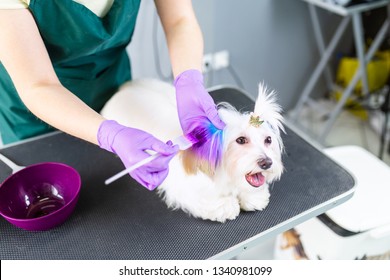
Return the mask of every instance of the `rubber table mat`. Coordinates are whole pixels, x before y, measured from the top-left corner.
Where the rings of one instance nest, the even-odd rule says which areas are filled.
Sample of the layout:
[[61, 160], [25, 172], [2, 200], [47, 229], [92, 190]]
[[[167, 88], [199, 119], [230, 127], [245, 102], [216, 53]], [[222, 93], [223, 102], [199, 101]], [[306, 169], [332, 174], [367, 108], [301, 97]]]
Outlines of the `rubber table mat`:
[[[120, 159], [114, 155], [86, 142], [62, 133], [57, 133], [5, 147], [1, 152], [19, 165], [27, 165], [47, 161], [63, 162], [72, 166], [78, 170], [82, 178], [82, 187], [78, 203], [72, 216], [62, 225], [49, 231], [39, 232], [31, 232], [20, 229], [0, 218], [0, 259], [132, 259], [204, 259], [213, 258], [235, 248], [242, 251], [255, 240], [272, 236], [327, 210], [322, 207], [322, 212], [318, 212], [319, 205], [327, 205], [353, 190], [354, 180], [347, 172], [288, 128], [287, 134], [283, 136], [286, 150], [284, 156], [285, 172], [280, 180], [271, 187], [270, 203], [266, 209], [260, 212], [241, 213], [237, 219], [222, 224], [193, 218], [182, 212], [169, 210], [155, 192], [150, 192], [139, 185], [127, 175], [108, 186], [104, 186], [104, 180], [123, 169]], [[255, 103], [239, 90], [231, 88], [223, 88], [210, 92], [216, 101], [227, 101], [244, 110], [252, 110]], [[11, 170], [0, 161], [0, 183], [11, 174]]]

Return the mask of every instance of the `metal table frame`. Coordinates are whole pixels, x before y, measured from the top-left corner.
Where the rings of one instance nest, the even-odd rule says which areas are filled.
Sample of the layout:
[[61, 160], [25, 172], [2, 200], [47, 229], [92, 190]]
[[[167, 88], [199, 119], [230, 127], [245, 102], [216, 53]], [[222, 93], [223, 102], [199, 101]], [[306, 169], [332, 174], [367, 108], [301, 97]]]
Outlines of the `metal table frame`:
[[[354, 42], [357, 52], [357, 57], [359, 61], [359, 66], [349, 84], [343, 91], [340, 99], [330, 114], [324, 127], [318, 137], [318, 142], [323, 143], [342, 110], [346, 102], [353, 92], [354, 88], [360, 79], [362, 80], [363, 90], [363, 94], [368, 94], [368, 84], [367, 79], [366, 66], [380, 46], [384, 39], [389, 27], [389, 19], [386, 19], [376, 36], [372, 44], [366, 53], [364, 53], [364, 43], [362, 19], [362, 13], [371, 10], [389, 5], [389, 0], [383, 0], [346, 7], [319, 0], [302, 0], [308, 3], [311, 20], [313, 25], [316, 42], [321, 55], [321, 59], [317, 65], [304, 88], [302, 93], [292, 113], [292, 120], [297, 121], [303, 106], [309, 99], [314, 87], [324, 71], [328, 90], [333, 90], [338, 87], [333, 84], [331, 72], [328, 66], [329, 60], [337, 45], [351, 20], [353, 28]], [[327, 10], [343, 17], [327, 47], [325, 45], [316, 9], [318, 7]]]

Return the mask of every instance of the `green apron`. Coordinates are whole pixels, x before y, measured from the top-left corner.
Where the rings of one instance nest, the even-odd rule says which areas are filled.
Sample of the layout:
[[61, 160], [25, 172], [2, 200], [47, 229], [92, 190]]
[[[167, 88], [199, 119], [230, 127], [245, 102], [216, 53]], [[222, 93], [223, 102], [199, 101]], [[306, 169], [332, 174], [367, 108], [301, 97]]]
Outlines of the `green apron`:
[[[140, 4], [140, 0], [115, 0], [109, 12], [102, 19], [84, 6], [71, 0], [31, 0], [29, 8], [35, 19], [57, 75], [63, 85], [96, 111], [100, 111], [109, 98], [114, 94], [120, 85], [131, 78], [130, 60], [127, 55], [126, 48], [130, 41], [133, 33]], [[30, 113], [20, 99], [8, 74], [0, 62], [0, 130], [2, 138], [4, 144], [52, 131], [51, 127]]]

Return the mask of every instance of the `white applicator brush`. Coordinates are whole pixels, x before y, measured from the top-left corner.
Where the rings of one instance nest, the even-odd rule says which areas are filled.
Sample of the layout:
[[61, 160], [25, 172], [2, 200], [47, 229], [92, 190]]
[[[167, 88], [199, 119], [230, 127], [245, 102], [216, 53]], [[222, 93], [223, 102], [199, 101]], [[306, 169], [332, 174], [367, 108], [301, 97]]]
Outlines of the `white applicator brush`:
[[[111, 177], [105, 181], [105, 185], [108, 185], [132, 171], [150, 162], [155, 159], [161, 155], [160, 153], [156, 153], [146, 158], [131, 166]], [[190, 137], [186, 138], [185, 136], [180, 136], [173, 140], [172, 141], [173, 145], [178, 145], [180, 150], [185, 150], [189, 148], [198, 141], [194, 137]]]

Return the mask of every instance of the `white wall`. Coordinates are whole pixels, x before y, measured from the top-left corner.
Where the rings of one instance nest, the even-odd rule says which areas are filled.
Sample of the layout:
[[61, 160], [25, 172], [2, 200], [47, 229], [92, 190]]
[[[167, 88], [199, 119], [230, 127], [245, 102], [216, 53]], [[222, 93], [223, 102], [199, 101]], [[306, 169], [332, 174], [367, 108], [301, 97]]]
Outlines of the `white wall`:
[[[319, 54], [315, 44], [313, 31], [310, 20], [307, 5], [303, 0], [194, 0], [193, 5], [203, 32], [205, 44], [205, 53], [214, 52], [225, 49], [229, 51], [231, 65], [242, 81], [246, 90], [255, 97], [257, 93], [257, 85], [261, 80], [279, 93], [279, 100], [286, 111], [293, 106], [298, 98], [309, 76], [319, 59]], [[143, 0], [132, 44], [130, 45], [129, 50], [132, 60], [134, 78], [143, 77], [159, 77], [153, 55], [154, 51], [158, 51], [163, 77], [167, 76], [169, 81], [170, 69], [168, 55], [164, 37], [160, 26], [158, 26], [158, 44], [157, 49], [153, 44], [153, 22], [155, 15], [154, 4], [153, 0]], [[319, 13], [326, 39], [328, 39], [341, 19], [337, 16], [321, 10]], [[208, 86], [220, 84], [236, 84], [229, 71], [225, 69], [213, 73], [212, 77], [206, 76]], [[320, 82], [315, 90], [322, 95], [326, 91], [324, 83]]]

